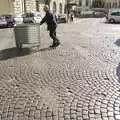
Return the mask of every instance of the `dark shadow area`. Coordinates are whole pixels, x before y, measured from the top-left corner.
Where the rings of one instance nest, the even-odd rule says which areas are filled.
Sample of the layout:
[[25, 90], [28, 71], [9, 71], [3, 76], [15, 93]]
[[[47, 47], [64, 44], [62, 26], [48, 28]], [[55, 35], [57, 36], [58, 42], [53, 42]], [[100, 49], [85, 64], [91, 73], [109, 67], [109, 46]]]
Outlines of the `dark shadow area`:
[[0, 29], [12, 29], [14, 27], [0, 27]]
[[116, 74], [118, 78], [118, 82], [120, 82], [120, 62], [118, 66], [116, 69]]
[[106, 21], [102, 21], [101, 23], [108, 24], [110, 24]]
[[115, 43], [113, 44], [117, 44], [115, 45], [120, 46], [120, 39], [117, 39]]
[[15, 46], [14, 48], [10, 48], [6, 49], [0, 51], [0, 60], [5, 60], [14, 58], [19, 57], [20, 57], [32, 54], [33, 53], [42, 52], [52, 50], [56, 48], [49, 48], [51, 47], [45, 48], [41, 48], [43, 49], [38, 48], [34, 49], [30, 48], [23, 48], [20, 50], [18, 50]]
[[28, 48], [23, 48], [21, 51], [16, 48], [7, 48], [9, 49], [1, 50], [0, 53], [0, 60], [6, 60], [12, 58], [19, 57], [27, 55], [31, 53], [31, 50]]
[[39, 49], [41, 48], [37, 48], [33, 50], [32, 49], [32, 53], [43, 52], [49, 50], [50, 50], [49, 46], [48, 48], [43, 48]]
[[0, 29], [7, 29], [7, 27], [0, 27]]
[[47, 48], [37, 49], [33, 51], [33, 53], [40, 52], [49, 51], [54, 49], [56, 48], [49, 47]]
[[56, 49], [60, 44], [59, 44], [54, 47], [41, 48], [39, 50], [39, 48], [32, 51], [32, 53], [40, 52], [49, 51]]

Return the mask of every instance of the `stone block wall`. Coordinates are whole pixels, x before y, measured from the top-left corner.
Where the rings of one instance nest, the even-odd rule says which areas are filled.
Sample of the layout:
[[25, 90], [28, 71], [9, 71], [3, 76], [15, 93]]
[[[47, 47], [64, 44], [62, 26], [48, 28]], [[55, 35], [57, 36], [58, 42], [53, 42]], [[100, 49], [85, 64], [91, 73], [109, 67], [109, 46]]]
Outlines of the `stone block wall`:
[[26, 10], [26, 12], [35, 12], [36, 10], [36, 0], [26, 0], [25, 4]]
[[14, 0], [13, 5], [14, 3], [14, 14], [23, 14], [25, 12], [35, 12], [36, 10], [36, 0]]
[[22, 14], [23, 12], [23, 8], [22, 3], [23, 5], [22, 0], [15, 0], [13, 3], [14, 10], [14, 14]]

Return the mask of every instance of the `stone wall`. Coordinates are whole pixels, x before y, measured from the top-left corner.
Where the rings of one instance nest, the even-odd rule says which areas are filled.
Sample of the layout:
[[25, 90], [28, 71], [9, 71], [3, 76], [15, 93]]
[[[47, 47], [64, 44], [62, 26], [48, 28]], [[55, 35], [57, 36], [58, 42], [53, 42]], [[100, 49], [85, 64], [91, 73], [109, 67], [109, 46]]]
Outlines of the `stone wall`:
[[120, 0], [106, 0], [106, 2], [105, 7], [108, 8], [115, 8], [120, 7]]
[[16, 0], [13, 2], [14, 6], [14, 14], [23, 14], [25, 12], [35, 12], [36, 10], [36, 0]]
[[14, 9], [14, 14], [22, 14], [24, 12], [23, 7], [23, 1], [21, 0], [15, 0], [13, 3], [14, 7], [13, 5]]
[[[35, 12], [36, 10], [36, 0], [24, 0], [26, 1], [22, 0], [15, 0], [14, 3], [14, 13], [17, 14], [21, 14], [25, 12]], [[64, 14], [65, 6], [65, 0], [51, 0], [50, 7], [50, 9], [53, 13], [55, 6], [56, 3], [56, 13], [57, 15], [62, 14]], [[41, 12], [42, 16], [44, 15], [43, 8], [44, 4], [40, 4], [39, 7], [40, 8], [39, 11]]]
[[26, 10], [26, 12], [35, 12], [36, 10], [36, 0], [26, 0], [25, 6]]

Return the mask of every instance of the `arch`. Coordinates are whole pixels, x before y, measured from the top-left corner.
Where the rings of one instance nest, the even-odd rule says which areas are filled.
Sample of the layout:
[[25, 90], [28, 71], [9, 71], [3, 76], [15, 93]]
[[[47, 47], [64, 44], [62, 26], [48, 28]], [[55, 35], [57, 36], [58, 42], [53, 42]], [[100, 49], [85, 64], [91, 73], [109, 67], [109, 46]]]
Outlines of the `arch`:
[[59, 6], [59, 13], [62, 14], [62, 8], [63, 10], [62, 6], [62, 3], [60, 3]]
[[53, 3], [53, 12], [57, 13], [56, 12], [57, 10], [57, 6], [55, 0]]

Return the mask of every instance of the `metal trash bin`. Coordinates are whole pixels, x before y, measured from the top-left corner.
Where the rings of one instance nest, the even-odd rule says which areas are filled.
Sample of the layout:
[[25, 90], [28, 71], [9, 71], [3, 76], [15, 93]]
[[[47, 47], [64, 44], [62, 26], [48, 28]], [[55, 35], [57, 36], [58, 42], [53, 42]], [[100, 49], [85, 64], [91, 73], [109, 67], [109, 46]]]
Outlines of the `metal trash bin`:
[[40, 25], [38, 24], [21, 24], [23, 25], [18, 25], [14, 27], [15, 38], [16, 46], [18, 49], [22, 49], [23, 44], [32, 44], [33, 45], [34, 44], [38, 46], [40, 46]]

